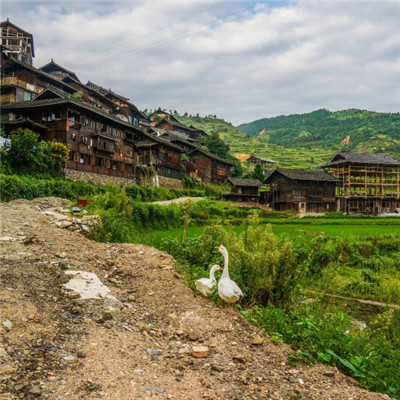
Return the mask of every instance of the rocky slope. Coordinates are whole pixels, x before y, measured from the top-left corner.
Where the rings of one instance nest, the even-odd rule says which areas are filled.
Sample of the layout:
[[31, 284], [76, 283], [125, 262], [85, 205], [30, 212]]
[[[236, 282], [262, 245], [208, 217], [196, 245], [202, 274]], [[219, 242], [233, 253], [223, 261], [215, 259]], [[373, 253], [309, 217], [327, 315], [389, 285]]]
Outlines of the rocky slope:
[[[327, 399], [380, 400], [389, 397], [362, 390], [354, 380], [327, 366], [289, 365], [287, 358], [292, 352], [289, 346], [274, 344], [233, 310], [224, 310], [206, 299], [198, 297], [186, 286], [173, 268], [173, 261], [168, 255], [146, 245], [95, 243], [85, 238], [79, 231], [62, 228], [57, 213], [66, 202], [60, 199], [46, 198], [30, 201], [19, 200], [0, 205], [1, 219], [0, 346], [0, 399], [31, 399], [36, 398], [59, 399], [182, 399]], [[112, 296], [96, 299], [84, 299], [63, 285], [69, 280], [71, 270], [82, 270], [95, 273], [110, 290]], [[199, 344], [210, 347], [210, 354], [204, 358], [193, 358], [192, 347]]]

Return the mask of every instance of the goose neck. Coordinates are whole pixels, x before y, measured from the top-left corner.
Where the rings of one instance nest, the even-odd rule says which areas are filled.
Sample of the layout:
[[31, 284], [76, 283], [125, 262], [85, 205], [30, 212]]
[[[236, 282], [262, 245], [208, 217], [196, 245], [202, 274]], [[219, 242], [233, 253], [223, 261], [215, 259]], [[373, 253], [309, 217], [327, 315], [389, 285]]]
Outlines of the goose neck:
[[224, 278], [229, 277], [229, 273], [228, 268], [229, 260], [227, 252], [223, 252], [224, 262], [224, 267], [221, 278]]

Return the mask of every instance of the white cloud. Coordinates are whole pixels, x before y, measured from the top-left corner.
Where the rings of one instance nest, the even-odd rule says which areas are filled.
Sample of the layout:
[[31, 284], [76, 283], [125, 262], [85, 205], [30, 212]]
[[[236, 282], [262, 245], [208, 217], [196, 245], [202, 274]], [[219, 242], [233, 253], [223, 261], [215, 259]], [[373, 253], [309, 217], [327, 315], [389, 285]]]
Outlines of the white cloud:
[[89, 79], [128, 96], [141, 108], [161, 106], [201, 114], [216, 114], [236, 123], [249, 121], [266, 116], [310, 111], [322, 107], [334, 109], [349, 108], [365, 108], [378, 111], [399, 111], [400, 97], [400, 2], [313, 2], [300, 0], [296, 3], [260, 3], [250, 7], [248, 2], [228, 2], [224, 3], [152, 1], [61, 2], [21, 1], [3, 3], [2, 15], [34, 34], [36, 49], [35, 66], [41, 66], [51, 58], [76, 72], [83, 81]]

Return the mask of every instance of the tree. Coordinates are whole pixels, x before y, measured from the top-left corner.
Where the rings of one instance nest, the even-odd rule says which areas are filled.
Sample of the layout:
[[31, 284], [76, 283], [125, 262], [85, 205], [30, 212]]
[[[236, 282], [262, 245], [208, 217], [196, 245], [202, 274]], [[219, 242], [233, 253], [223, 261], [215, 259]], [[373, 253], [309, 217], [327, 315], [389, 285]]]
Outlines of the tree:
[[213, 133], [205, 138], [205, 144], [208, 150], [214, 154], [215, 154], [223, 158], [227, 158], [230, 147], [220, 138], [218, 133], [214, 132]]
[[256, 164], [255, 169], [252, 175], [252, 179], [257, 179], [262, 182], [264, 181], [265, 177], [260, 164]]
[[2, 154], [3, 159], [1, 163], [5, 163], [4, 157], [6, 157], [10, 172], [29, 174], [49, 174], [55, 176], [59, 176], [63, 175], [63, 169], [65, 164], [68, 160], [70, 149], [62, 143], [53, 141], [49, 142], [42, 141], [38, 134], [28, 129], [20, 129], [11, 133], [9, 137], [11, 141]]

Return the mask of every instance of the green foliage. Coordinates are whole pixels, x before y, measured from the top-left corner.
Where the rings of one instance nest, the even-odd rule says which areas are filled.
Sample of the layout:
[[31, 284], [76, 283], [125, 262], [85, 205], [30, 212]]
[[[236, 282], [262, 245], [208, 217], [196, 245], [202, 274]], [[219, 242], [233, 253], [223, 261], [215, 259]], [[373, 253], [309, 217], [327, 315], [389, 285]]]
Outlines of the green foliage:
[[257, 218], [254, 214], [249, 220], [249, 225], [245, 231], [238, 235], [231, 229], [225, 229], [220, 225], [207, 226], [201, 236], [189, 239], [183, 234], [181, 238], [169, 238], [162, 243], [163, 248], [172, 254], [182, 265], [190, 281], [194, 281], [199, 276], [207, 271], [210, 265], [216, 262], [221, 263], [221, 255], [215, 251], [215, 245], [224, 244], [229, 252], [230, 262], [230, 274], [242, 289], [245, 296], [242, 303], [249, 304], [278, 304], [282, 306], [286, 305], [300, 276], [300, 270], [298, 260], [293, 250], [292, 244], [288, 241], [279, 242], [269, 226], [257, 226]]
[[19, 198], [32, 199], [36, 197], [57, 196], [73, 200], [79, 197], [84, 197], [90, 195], [107, 193], [120, 194], [124, 190], [127, 196], [136, 201], [158, 201], [174, 199], [184, 196], [195, 197], [200, 197], [205, 196], [205, 191], [194, 189], [170, 189], [161, 187], [139, 186], [134, 185], [125, 187], [125, 190], [118, 186], [104, 185], [98, 185], [82, 182], [77, 182], [54, 178], [48, 176], [8, 175], [0, 174], [1, 196], [1, 201], [9, 201]]
[[102, 221], [102, 225], [98, 229], [93, 235], [92, 238], [99, 241], [116, 242], [134, 242], [139, 231], [146, 229], [157, 229], [180, 226], [182, 223], [182, 213], [180, 208], [176, 205], [163, 206], [150, 203], [137, 202], [127, 195], [127, 191], [125, 188], [118, 192], [109, 192], [101, 193], [91, 197], [89, 203], [89, 211], [100, 216]]
[[178, 198], [183, 196], [194, 197], [201, 197], [205, 195], [204, 191], [197, 189], [171, 189], [163, 187], [156, 187], [146, 186], [132, 185], [130, 186], [126, 186], [126, 192], [129, 197], [138, 201], [143, 201], [147, 202], [169, 200]]
[[[191, 124], [201, 129], [210, 134], [213, 132], [218, 132], [220, 137], [230, 148], [230, 154], [242, 153], [247, 154], [254, 154], [274, 159], [279, 162], [279, 167], [315, 168], [317, 164], [321, 164], [333, 156], [335, 149], [322, 149], [319, 147], [310, 150], [297, 147], [284, 147], [279, 144], [274, 144], [258, 140], [235, 127], [230, 123], [218, 118], [209, 118], [211, 117], [197, 118], [182, 115], [179, 119], [186, 124]], [[234, 158], [229, 160], [235, 163], [234, 171], [234, 176], [241, 176], [243, 169], [240, 162]]]
[[71, 98], [81, 101], [83, 98], [83, 93], [80, 91], [78, 91], [74, 93], [71, 96]]
[[340, 308], [321, 301], [317, 301], [313, 303], [293, 306], [285, 310], [270, 305], [266, 307], [255, 307], [242, 312], [249, 321], [258, 325], [266, 330], [273, 339], [279, 339], [283, 340], [299, 350], [292, 358], [293, 362], [303, 359], [333, 364], [344, 372], [358, 379], [365, 388], [380, 392], [386, 392], [395, 397], [400, 397], [400, 370], [397, 365], [400, 354], [398, 334], [400, 327], [400, 311], [390, 310], [375, 318], [368, 328], [363, 331], [355, 331], [352, 327], [350, 316]]
[[46, 174], [53, 176], [63, 176], [63, 168], [68, 158], [69, 150], [64, 144], [56, 142], [46, 142], [41, 140], [39, 135], [28, 129], [19, 129], [9, 136], [11, 143], [1, 150], [1, 157], [2, 173]]
[[[94, 185], [88, 183], [68, 181], [61, 179], [50, 178], [46, 179], [35, 178], [28, 175], [6, 175], [0, 174], [0, 188], [1, 186], [0, 197], [1, 201], [8, 201], [21, 198], [30, 200], [38, 197], [55, 196], [73, 200], [93, 194], [99, 189]], [[112, 187], [107, 187], [103, 186], [100, 190], [112, 190]]]
[[260, 164], [256, 164], [254, 171], [251, 177], [252, 179], [256, 179], [260, 181], [261, 182], [263, 182], [265, 178], [264, 174], [262, 170], [262, 168]]
[[213, 133], [205, 138], [205, 144], [208, 150], [212, 153], [218, 155], [218, 156], [223, 158], [227, 158], [228, 154], [230, 148], [229, 147], [219, 136], [217, 132], [213, 132]]
[[[210, 134], [214, 132], [219, 133], [219, 137], [230, 147], [230, 153], [254, 154], [273, 159], [278, 162], [280, 167], [314, 168], [318, 165], [328, 161], [334, 154], [342, 149], [341, 142], [346, 136], [350, 135], [350, 145], [345, 149], [358, 152], [366, 150], [373, 152], [381, 152], [400, 158], [400, 113], [379, 113], [357, 110], [348, 110], [336, 112], [330, 112], [326, 110], [319, 110], [308, 114], [283, 116], [255, 121], [251, 123], [240, 125], [236, 128], [230, 123], [218, 118], [181, 116], [180, 120], [184, 123], [198, 127]], [[257, 139], [258, 134], [265, 128], [266, 132]]]
[[[331, 149], [338, 150], [359, 151], [363, 148], [373, 152], [384, 152], [396, 156], [400, 155], [399, 147], [400, 139], [400, 113], [379, 113], [354, 109], [332, 112], [322, 109], [305, 114], [299, 114], [261, 119], [250, 123], [239, 125], [238, 128], [244, 132], [256, 137], [264, 128], [267, 132], [261, 136], [260, 140], [266, 143], [278, 145], [288, 148], [297, 148], [308, 149], [319, 148], [327, 150]], [[350, 136], [350, 144], [344, 147], [340, 144], [346, 136]]]

